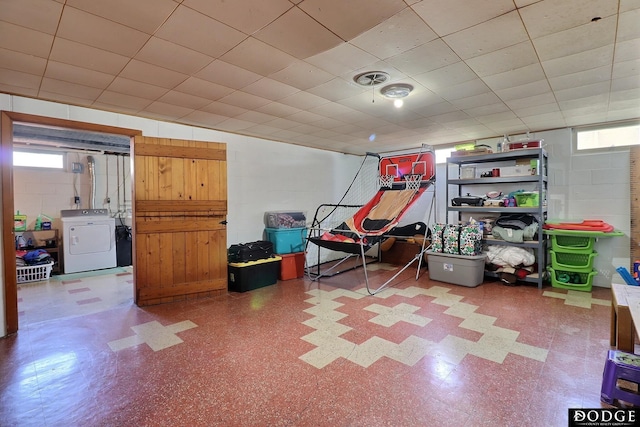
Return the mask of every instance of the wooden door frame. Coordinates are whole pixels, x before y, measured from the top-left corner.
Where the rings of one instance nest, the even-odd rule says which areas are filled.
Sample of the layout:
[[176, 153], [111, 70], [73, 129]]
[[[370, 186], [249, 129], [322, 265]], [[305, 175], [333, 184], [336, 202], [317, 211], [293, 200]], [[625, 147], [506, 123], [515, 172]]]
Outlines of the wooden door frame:
[[5, 322], [7, 335], [13, 334], [18, 331], [18, 315], [15, 249], [15, 237], [13, 228], [14, 202], [13, 169], [13, 122], [20, 122], [52, 126], [71, 129], [125, 135], [131, 137], [132, 143], [135, 136], [143, 134], [141, 130], [130, 129], [35, 115], [5, 111], [0, 111], [0, 148], [2, 152], [0, 159], [2, 170], [2, 222], [1, 226], [3, 250], [3, 270]]

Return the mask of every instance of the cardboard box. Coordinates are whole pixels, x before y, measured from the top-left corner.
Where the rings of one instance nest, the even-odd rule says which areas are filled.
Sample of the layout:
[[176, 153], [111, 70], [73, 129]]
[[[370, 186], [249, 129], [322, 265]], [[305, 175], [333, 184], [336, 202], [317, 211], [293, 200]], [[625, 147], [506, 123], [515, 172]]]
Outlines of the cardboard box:
[[457, 255], [427, 251], [429, 278], [433, 280], [470, 287], [475, 287], [482, 283], [484, 279], [485, 254], [477, 255], [473, 256]]
[[528, 176], [532, 175], [532, 170], [530, 165], [520, 165], [518, 166], [504, 166], [499, 168], [501, 177], [520, 176]]
[[280, 268], [281, 257], [274, 257], [270, 258], [240, 263], [228, 263], [228, 290], [235, 292], [243, 292], [275, 284], [277, 281]]

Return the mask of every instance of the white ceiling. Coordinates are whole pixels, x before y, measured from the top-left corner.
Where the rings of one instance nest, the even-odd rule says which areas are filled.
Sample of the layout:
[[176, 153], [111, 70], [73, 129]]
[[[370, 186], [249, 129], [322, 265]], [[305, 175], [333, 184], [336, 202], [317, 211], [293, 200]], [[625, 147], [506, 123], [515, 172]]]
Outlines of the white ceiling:
[[[434, 145], [571, 126], [640, 118], [640, 0], [181, 0], [0, 0], [0, 92], [147, 117], [346, 153], [382, 152], [428, 144]], [[408, 83], [415, 87], [400, 110], [380, 94], [380, 87], [390, 83]], [[391, 77], [385, 84], [367, 87], [356, 85], [353, 77], [365, 71], [384, 71]]]

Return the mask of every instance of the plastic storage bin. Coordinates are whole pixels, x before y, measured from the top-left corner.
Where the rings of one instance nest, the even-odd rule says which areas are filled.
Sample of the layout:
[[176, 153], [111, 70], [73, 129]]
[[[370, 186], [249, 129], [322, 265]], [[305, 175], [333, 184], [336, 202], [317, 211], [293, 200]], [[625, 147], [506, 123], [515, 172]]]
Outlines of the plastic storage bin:
[[552, 246], [552, 250], [556, 252], [568, 252], [576, 254], [588, 254], [594, 251], [595, 238], [591, 237], [567, 235], [551, 235]]
[[539, 207], [539, 192], [523, 192], [521, 193], [515, 193], [514, 196], [516, 200], [517, 207]]
[[588, 273], [593, 270], [594, 261], [598, 252], [586, 253], [558, 252], [550, 251], [551, 257], [552, 267], [557, 270], [566, 270], [572, 272], [581, 272]]
[[275, 284], [277, 281], [280, 269], [281, 256], [252, 261], [228, 264], [228, 290], [235, 292], [243, 292]]
[[48, 280], [50, 276], [54, 264], [52, 261], [51, 263], [39, 265], [27, 266], [21, 266], [16, 268], [17, 272], [17, 283], [23, 283], [32, 282]]
[[553, 287], [565, 289], [590, 292], [592, 290], [593, 278], [597, 275], [597, 271], [593, 271], [585, 273], [583, 272], [576, 272], [564, 270], [557, 270], [552, 267], [549, 267], [551, 282]]
[[297, 228], [283, 229], [265, 228], [267, 239], [273, 243], [274, 249], [274, 253], [279, 254], [286, 254], [304, 251], [305, 244], [307, 235], [306, 228]]
[[286, 254], [280, 255], [282, 259], [280, 266], [280, 274], [279, 279], [283, 281], [295, 279], [304, 277], [305, 257], [305, 252], [296, 252], [298, 253]]
[[484, 279], [485, 254], [470, 256], [449, 254], [427, 251], [427, 255], [429, 275], [429, 279], [470, 287], [475, 287], [482, 283]]
[[270, 212], [265, 212], [264, 220], [266, 228], [274, 228], [278, 229], [283, 228], [287, 229], [296, 228], [302, 228], [306, 227], [306, 213], [302, 211], [272, 211]]

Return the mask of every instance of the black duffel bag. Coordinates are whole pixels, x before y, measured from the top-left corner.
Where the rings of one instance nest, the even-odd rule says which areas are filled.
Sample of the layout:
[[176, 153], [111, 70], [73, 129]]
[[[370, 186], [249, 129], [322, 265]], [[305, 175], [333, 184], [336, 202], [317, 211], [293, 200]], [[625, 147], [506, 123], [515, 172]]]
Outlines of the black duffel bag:
[[256, 241], [254, 242], [231, 245], [228, 250], [228, 262], [246, 262], [269, 258], [274, 256], [273, 243], [269, 241]]

